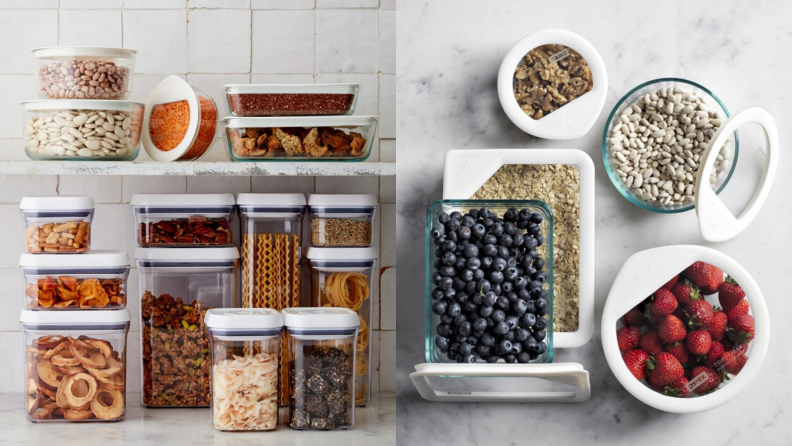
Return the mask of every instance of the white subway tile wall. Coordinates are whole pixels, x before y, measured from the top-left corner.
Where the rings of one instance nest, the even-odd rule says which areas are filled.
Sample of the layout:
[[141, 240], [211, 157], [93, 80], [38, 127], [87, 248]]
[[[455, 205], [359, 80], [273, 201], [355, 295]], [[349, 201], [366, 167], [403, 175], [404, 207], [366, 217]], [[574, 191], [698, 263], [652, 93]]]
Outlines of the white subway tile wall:
[[[167, 75], [176, 74], [215, 98], [221, 118], [229, 114], [221, 86], [232, 83], [359, 83], [361, 88], [355, 114], [380, 116], [378, 136], [369, 161], [395, 162], [395, 1], [385, 0], [0, 0], [0, 149], [0, 160], [25, 160], [19, 101], [37, 100], [30, 48], [55, 45], [120, 46], [138, 50], [131, 100], [144, 103], [152, 89]], [[18, 320], [24, 286], [17, 262], [23, 250], [23, 229], [17, 207], [24, 195], [91, 195], [97, 203], [92, 243], [94, 248], [125, 250], [134, 260], [135, 228], [129, 203], [135, 193], [197, 193], [244, 192], [277, 193], [378, 193], [381, 204], [375, 223], [374, 245], [381, 253], [372, 296], [373, 390], [394, 392], [395, 384], [395, 177], [246, 177], [64, 176], [0, 176], [0, 219], [13, 229], [0, 234], [0, 285], [4, 311], [0, 315], [0, 355], [9, 359], [0, 369], [0, 392], [21, 392], [22, 375], [22, 340]], [[139, 391], [139, 315], [136, 301], [138, 275], [133, 263], [129, 281], [130, 309], [133, 315], [128, 345], [130, 391]], [[228, 146], [221, 128], [206, 160], [228, 161]], [[37, 33], [27, 32], [31, 23], [36, 23]], [[142, 149], [138, 160], [150, 160]]]

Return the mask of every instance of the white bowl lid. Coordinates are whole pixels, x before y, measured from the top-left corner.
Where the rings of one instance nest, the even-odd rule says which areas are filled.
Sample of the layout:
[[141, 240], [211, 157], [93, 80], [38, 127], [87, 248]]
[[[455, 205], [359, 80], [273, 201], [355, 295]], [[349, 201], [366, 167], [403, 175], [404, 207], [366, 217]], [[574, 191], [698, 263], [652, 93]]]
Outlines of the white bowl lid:
[[19, 206], [20, 210], [63, 210], [67, 211], [72, 210], [94, 210], [94, 202], [92, 198], [88, 196], [50, 196], [48, 197], [23, 197]]
[[135, 258], [139, 260], [153, 260], [170, 261], [193, 262], [200, 262], [216, 260], [220, 261], [225, 260], [234, 260], [239, 258], [239, 251], [235, 246], [230, 247], [172, 248], [138, 248], [135, 254]]
[[298, 307], [294, 308], [287, 308], [282, 311], [284, 326], [294, 329], [351, 329], [359, 327], [359, 318], [356, 312], [346, 308], [321, 307], [317, 308]]
[[340, 83], [336, 84], [227, 84], [222, 87], [227, 94], [356, 94], [359, 89], [359, 85], [350, 83]]
[[273, 193], [241, 193], [237, 195], [236, 204], [240, 206], [267, 207], [297, 207], [306, 205], [306, 199], [304, 194], [295, 193], [291, 194], [285, 193], [281, 194]]
[[110, 268], [129, 267], [129, 261], [128, 254], [122, 251], [98, 250], [91, 250], [87, 252], [78, 254], [35, 254], [25, 253], [20, 256], [19, 266], [25, 268], [57, 268], [74, 269], [97, 268]]
[[20, 322], [24, 324], [47, 325], [85, 325], [85, 330], [90, 330], [90, 324], [103, 325], [122, 324], [130, 321], [130, 313], [128, 309], [125, 308], [116, 310], [81, 310], [59, 311], [29, 310], [22, 310], [20, 317]]
[[[498, 95], [502, 106], [507, 115], [515, 125], [525, 132], [541, 138], [558, 140], [579, 138], [587, 133], [596, 121], [604, 104], [608, 89], [608, 77], [604, 62], [595, 48], [584, 38], [569, 31], [558, 29], [546, 29], [527, 35], [516, 43], [508, 52], [504, 58], [498, 73]], [[577, 51], [586, 61], [592, 73], [592, 89], [538, 120], [529, 117], [519, 106], [513, 92], [513, 81], [515, 69], [526, 54], [530, 51], [545, 44], [560, 44]]]
[[222, 194], [137, 194], [133, 195], [130, 205], [135, 206], [168, 207], [222, 207], [233, 206], [235, 203], [234, 195], [230, 193]]
[[145, 104], [136, 102], [119, 100], [63, 99], [57, 100], [42, 100], [26, 101], [20, 102], [20, 106], [24, 111], [31, 112], [47, 110], [94, 110], [101, 111], [105, 110], [120, 111], [126, 111], [136, 106], [142, 109]]
[[59, 47], [45, 47], [35, 48], [31, 50], [35, 58], [51, 59], [66, 57], [83, 57], [81, 56], [127, 59], [133, 58], [137, 52], [136, 50], [120, 48], [80, 46], [61, 46]]
[[205, 321], [206, 326], [210, 328], [237, 330], [256, 330], [279, 329], [283, 327], [283, 319], [280, 313], [274, 309], [264, 308], [214, 308], [207, 311]]
[[312, 207], [317, 206], [346, 207], [375, 206], [378, 204], [376, 195], [372, 194], [310, 194], [308, 198], [308, 205]]
[[371, 247], [355, 247], [351, 248], [339, 247], [334, 247], [330, 248], [324, 247], [312, 247], [310, 246], [305, 248], [305, 257], [311, 260], [377, 260], [377, 252], [375, 248]]

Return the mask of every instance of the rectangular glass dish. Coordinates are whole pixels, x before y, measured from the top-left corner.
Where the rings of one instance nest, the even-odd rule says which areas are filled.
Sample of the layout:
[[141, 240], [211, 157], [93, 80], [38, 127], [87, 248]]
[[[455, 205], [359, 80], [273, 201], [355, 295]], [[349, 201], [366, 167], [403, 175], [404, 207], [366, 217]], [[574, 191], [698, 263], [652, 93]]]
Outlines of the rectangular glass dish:
[[[501, 218], [509, 208], [524, 209], [542, 216], [542, 220], [539, 224], [540, 232], [544, 237], [543, 243], [537, 246], [538, 256], [544, 259], [544, 269], [548, 276], [541, 286], [541, 290], [547, 294], [547, 306], [542, 317], [546, 322], [545, 337], [538, 342], [546, 345], [545, 351], [539, 353], [537, 357], [531, 359], [529, 363], [550, 363], [553, 359], [553, 334], [552, 317], [547, 316], [553, 314], [553, 249], [553, 216], [549, 207], [545, 202], [536, 200], [439, 200], [431, 205], [427, 211], [425, 227], [426, 246], [425, 250], [426, 318], [426, 330], [425, 337], [426, 359], [428, 363], [453, 363], [457, 362], [441, 351], [435, 342], [437, 326], [442, 323], [442, 316], [435, 314], [432, 307], [436, 300], [431, 296], [436, 287], [433, 281], [433, 276], [437, 271], [434, 264], [435, 252], [439, 248], [431, 233], [434, 226], [439, 223], [440, 216], [444, 213], [460, 212], [464, 215], [471, 209], [487, 208]], [[486, 362], [479, 357], [477, 360], [480, 364]], [[459, 293], [466, 293], [464, 287]], [[505, 363], [502, 358], [499, 363]], [[480, 258], [486, 257], [481, 253]], [[510, 300], [510, 307], [514, 300]], [[501, 340], [499, 335], [497, 342]]]
[[334, 115], [353, 115], [360, 86], [356, 84], [299, 84], [289, 85], [267, 84], [233, 84], [223, 86], [231, 116], [246, 117], [271, 116], [311, 116]]

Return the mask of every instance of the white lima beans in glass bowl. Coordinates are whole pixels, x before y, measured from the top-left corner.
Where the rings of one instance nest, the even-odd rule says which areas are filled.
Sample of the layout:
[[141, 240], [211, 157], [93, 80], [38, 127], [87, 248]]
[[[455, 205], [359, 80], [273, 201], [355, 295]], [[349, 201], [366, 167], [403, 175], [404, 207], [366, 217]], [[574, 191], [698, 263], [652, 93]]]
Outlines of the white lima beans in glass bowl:
[[[699, 162], [716, 131], [730, 115], [723, 103], [711, 92], [702, 86], [687, 80], [675, 78], [662, 78], [643, 83], [632, 89], [616, 104], [607, 121], [602, 140], [603, 159], [610, 179], [624, 197], [641, 208], [660, 213], [674, 213], [683, 212], [693, 208], [695, 183]], [[736, 163], [739, 143], [736, 132], [725, 143], [718, 156], [710, 181], [716, 193], [720, 193], [729, 181]]]
[[33, 160], [81, 160], [130, 161], [135, 159], [139, 152], [144, 104], [125, 101], [95, 100], [51, 100], [22, 102], [21, 107], [25, 124], [24, 144], [27, 156]]

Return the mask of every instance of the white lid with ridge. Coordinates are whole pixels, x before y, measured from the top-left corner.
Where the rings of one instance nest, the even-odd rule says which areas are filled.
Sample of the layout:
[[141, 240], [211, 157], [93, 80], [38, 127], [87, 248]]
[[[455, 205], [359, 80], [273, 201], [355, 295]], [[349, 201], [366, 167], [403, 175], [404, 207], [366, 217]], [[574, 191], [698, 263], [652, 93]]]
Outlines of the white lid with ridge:
[[23, 197], [18, 208], [23, 211], [28, 210], [39, 210], [43, 211], [54, 210], [62, 211], [81, 210], [94, 210], [94, 202], [92, 198], [88, 196], [50, 196], [46, 197]]

